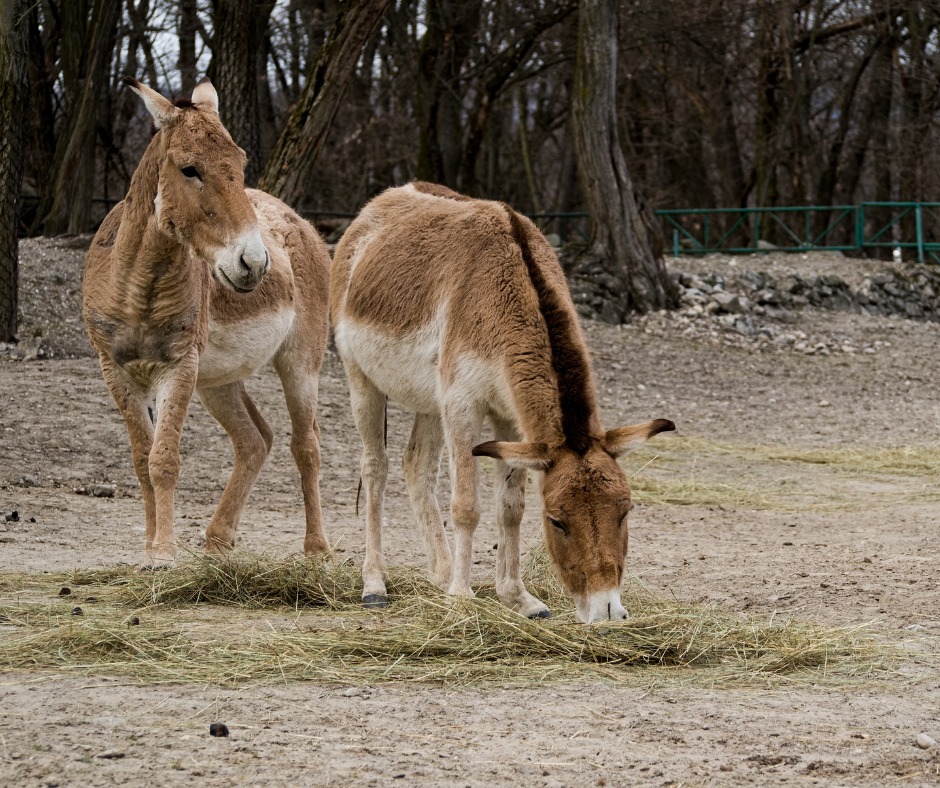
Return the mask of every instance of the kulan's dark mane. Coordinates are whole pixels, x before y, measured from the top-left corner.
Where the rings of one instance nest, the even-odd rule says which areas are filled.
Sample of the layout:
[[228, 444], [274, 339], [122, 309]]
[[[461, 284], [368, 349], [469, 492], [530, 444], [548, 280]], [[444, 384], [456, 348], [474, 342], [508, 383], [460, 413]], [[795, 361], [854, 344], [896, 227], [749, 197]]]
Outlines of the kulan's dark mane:
[[520, 248], [531, 280], [538, 297], [539, 307], [546, 324], [552, 355], [552, 363], [558, 383], [563, 429], [567, 445], [580, 454], [586, 452], [592, 441], [591, 429], [596, 407], [591, 366], [577, 329], [577, 317], [567, 302], [546, 278], [529, 245], [527, 228], [518, 214], [506, 205], [514, 237]]

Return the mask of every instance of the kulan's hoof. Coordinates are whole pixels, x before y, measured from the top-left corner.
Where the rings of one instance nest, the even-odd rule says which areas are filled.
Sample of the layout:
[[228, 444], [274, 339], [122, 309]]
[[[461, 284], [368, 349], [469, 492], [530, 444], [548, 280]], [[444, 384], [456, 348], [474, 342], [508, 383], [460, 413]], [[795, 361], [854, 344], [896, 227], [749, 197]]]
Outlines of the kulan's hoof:
[[160, 572], [168, 570], [172, 568], [175, 562], [174, 561], [154, 560], [141, 565], [138, 571], [145, 572]]
[[367, 609], [380, 608], [384, 608], [388, 606], [388, 596], [381, 594], [367, 594], [362, 597], [362, 606]]
[[529, 619], [548, 619], [552, 617], [551, 611], [548, 609], [544, 609], [528, 616]]

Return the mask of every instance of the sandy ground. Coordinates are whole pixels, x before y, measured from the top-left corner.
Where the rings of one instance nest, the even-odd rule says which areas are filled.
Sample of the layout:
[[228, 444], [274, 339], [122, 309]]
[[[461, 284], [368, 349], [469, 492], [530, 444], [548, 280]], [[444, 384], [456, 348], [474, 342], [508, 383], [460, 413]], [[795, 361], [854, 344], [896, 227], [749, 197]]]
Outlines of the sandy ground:
[[[896, 677], [834, 689], [802, 683], [783, 689], [701, 689], [677, 686], [655, 673], [629, 676], [622, 687], [562, 683], [526, 689], [379, 686], [339, 688], [308, 683], [241, 687], [143, 685], [116, 677], [20, 671], [0, 675], [0, 784], [42, 786], [135, 784], [402, 785], [940, 785], [940, 747], [918, 748], [920, 732], [940, 740], [940, 600], [937, 480], [860, 471], [846, 476], [809, 463], [741, 462], [740, 456], [709, 450], [644, 470], [709, 483], [743, 483], [776, 493], [767, 507], [639, 504], [631, 520], [630, 569], [655, 591], [757, 614], [781, 613], [829, 623], [869, 623], [923, 657], [917, 664], [899, 663]], [[681, 436], [720, 445], [799, 449], [919, 447], [940, 443], [940, 325], [804, 309], [792, 329], [867, 346], [878, 340], [878, 352], [819, 355], [725, 345], [721, 338], [691, 340], [654, 322], [619, 328], [588, 324], [604, 419], [608, 427], [662, 416], [676, 421]], [[124, 430], [84, 340], [77, 306], [82, 242], [29, 241], [23, 249], [24, 342], [30, 362], [0, 351], [0, 569], [38, 572], [139, 562], [143, 556], [142, 510]], [[251, 381], [250, 390], [275, 431], [276, 442], [238, 531], [242, 548], [285, 555], [302, 548], [303, 516], [297, 476], [288, 448], [289, 425], [276, 376], [268, 369]], [[321, 379], [324, 508], [328, 535], [339, 550], [358, 559], [363, 535], [355, 513], [359, 442], [351, 423], [341, 364], [330, 354]], [[232, 456], [226, 437], [198, 402], [193, 404], [183, 441], [184, 469], [178, 497], [177, 537], [195, 548], [226, 479]], [[398, 465], [410, 425], [406, 415], [391, 407], [387, 545], [389, 562], [424, 565]], [[488, 516], [480, 526], [475, 581], [492, 580], [496, 528]], [[530, 550], [540, 539], [533, 485], [523, 533]], [[115, 485], [115, 497], [101, 498], [86, 493], [99, 484]], [[212, 739], [208, 726], [225, 720], [232, 735]], [[813, 506], [814, 495], [836, 505]], [[811, 268], [812, 258], [791, 261]]]

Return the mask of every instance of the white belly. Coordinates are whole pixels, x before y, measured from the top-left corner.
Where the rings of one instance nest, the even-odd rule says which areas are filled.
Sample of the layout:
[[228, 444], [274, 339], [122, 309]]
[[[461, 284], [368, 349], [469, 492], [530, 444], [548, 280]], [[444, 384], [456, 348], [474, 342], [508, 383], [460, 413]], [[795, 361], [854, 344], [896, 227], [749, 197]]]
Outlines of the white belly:
[[363, 324], [345, 318], [337, 325], [335, 334], [336, 344], [344, 361], [352, 362], [390, 399], [408, 410], [421, 413], [439, 413], [447, 403], [463, 408], [478, 409], [485, 414], [493, 414], [514, 424], [517, 420], [507, 379], [500, 364], [486, 361], [471, 354], [464, 355], [453, 362], [453, 378], [445, 388], [440, 376], [440, 356], [444, 321], [442, 312], [436, 320], [414, 333], [401, 337], [394, 337]]
[[198, 378], [197, 385], [202, 388], [223, 385], [247, 378], [273, 357], [292, 328], [295, 317], [294, 309], [286, 309], [275, 313], [257, 316], [233, 323], [218, 324], [210, 320], [208, 340], [199, 360]]
[[439, 366], [442, 320], [435, 320], [416, 332], [403, 337], [390, 336], [344, 317], [336, 327], [335, 338], [337, 347], [344, 361], [353, 363], [382, 391], [393, 401], [413, 412], [432, 413], [439, 411]]

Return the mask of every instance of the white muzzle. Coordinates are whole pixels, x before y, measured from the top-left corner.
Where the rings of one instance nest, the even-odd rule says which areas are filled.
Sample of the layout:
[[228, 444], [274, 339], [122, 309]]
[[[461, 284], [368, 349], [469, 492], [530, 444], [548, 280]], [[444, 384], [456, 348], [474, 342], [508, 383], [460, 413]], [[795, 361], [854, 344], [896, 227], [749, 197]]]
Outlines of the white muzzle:
[[216, 274], [220, 281], [240, 292], [248, 292], [256, 287], [270, 268], [270, 258], [257, 227], [242, 234], [230, 245], [220, 250], [216, 258]]
[[575, 595], [576, 617], [580, 623], [590, 624], [599, 621], [620, 621], [628, 618], [629, 614], [622, 605], [619, 587], [608, 590], [591, 594]]

